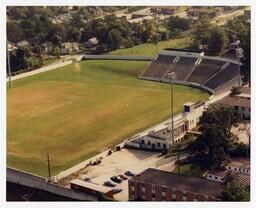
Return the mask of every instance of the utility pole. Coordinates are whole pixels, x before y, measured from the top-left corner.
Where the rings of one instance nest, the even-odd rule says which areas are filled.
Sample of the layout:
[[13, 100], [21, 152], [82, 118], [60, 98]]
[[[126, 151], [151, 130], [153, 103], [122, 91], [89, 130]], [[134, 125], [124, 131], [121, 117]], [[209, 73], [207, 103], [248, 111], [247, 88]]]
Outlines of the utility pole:
[[51, 174], [50, 165], [50, 161], [49, 152], [47, 152], [47, 159], [48, 173], [48, 180], [50, 183], [51, 179]]
[[9, 83], [9, 87], [12, 88], [11, 72], [10, 61], [9, 53], [8, 48], [8, 40], [6, 43], [6, 47], [7, 59], [7, 63], [8, 73]]

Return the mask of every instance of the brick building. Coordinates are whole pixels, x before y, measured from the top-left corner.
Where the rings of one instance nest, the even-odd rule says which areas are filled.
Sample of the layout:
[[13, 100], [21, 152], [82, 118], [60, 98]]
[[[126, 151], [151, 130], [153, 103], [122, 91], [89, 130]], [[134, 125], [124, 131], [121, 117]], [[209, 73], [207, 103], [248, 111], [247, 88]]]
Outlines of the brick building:
[[173, 173], [156, 169], [149, 168], [143, 172], [136, 176], [135, 176], [128, 181], [129, 195], [129, 200], [132, 201], [219, 201], [221, 194], [222, 187], [221, 183], [216, 182], [207, 180], [203, 178], [180, 175]]

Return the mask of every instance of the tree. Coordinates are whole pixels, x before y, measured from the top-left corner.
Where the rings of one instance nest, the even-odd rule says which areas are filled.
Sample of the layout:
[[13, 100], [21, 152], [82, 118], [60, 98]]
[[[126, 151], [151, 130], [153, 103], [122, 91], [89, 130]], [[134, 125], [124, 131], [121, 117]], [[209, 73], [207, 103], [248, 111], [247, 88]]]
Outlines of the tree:
[[107, 41], [108, 39], [107, 43], [108, 42], [110, 48], [112, 49], [116, 49], [120, 48], [120, 47], [122, 43], [122, 38], [121, 33], [120, 31], [116, 29], [113, 29], [109, 31]]
[[147, 41], [151, 42], [157, 38], [155, 38], [156, 34], [156, 30], [155, 25], [153, 22], [149, 21], [144, 21], [145, 27], [145, 29], [142, 34], [142, 38], [141, 36], [143, 42], [149, 42]]
[[236, 175], [232, 175], [229, 171], [225, 177], [224, 188], [222, 192], [222, 200], [225, 201], [249, 201], [250, 199], [250, 197], [249, 192], [246, 191], [244, 187], [239, 181]]
[[7, 22], [7, 33], [8, 41], [10, 41], [16, 43], [24, 39], [24, 35], [22, 30], [17, 23], [13, 22]]
[[42, 50], [40, 46], [37, 46], [33, 48], [33, 52], [35, 53], [37, 58], [38, 58], [38, 61], [39, 65], [43, 65], [43, 57]]
[[168, 21], [167, 25], [170, 31], [172, 31], [176, 29], [178, 29], [182, 31], [183, 31], [187, 30], [191, 28], [191, 20], [183, 18], [181, 18], [178, 16], [171, 16]]
[[210, 35], [210, 31], [212, 27], [211, 21], [209, 17], [207, 16], [202, 16], [199, 20], [195, 26], [195, 28], [192, 34], [193, 36], [193, 40], [194, 40], [193, 45], [196, 49], [201, 44], [208, 44], [208, 42]]
[[227, 44], [227, 39], [225, 31], [221, 27], [217, 26], [212, 28], [211, 27], [210, 34], [208, 42], [209, 46], [208, 44], [209, 49], [214, 50], [212, 51], [217, 51], [221, 52], [226, 48]]
[[210, 22], [210, 19], [207, 17], [203, 17], [202, 19], [197, 25], [194, 32], [193, 31], [194, 42], [193, 44], [197, 49], [200, 44], [207, 45], [208, 50], [220, 52], [220, 53], [226, 48], [228, 40], [225, 32], [224, 29], [219, 26], [217, 26], [213, 27]]
[[232, 148], [237, 138], [230, 132], [232, 125], [236, 124], [239, 120], [232, 108], [217, 104], [212, 104], [203, 115], [201, 121], [201, 128], [202, 134], [198, 136], [198, 138], [191, 144], [190, 144], [188, 149], [191, 154], [191, 157], [197, 162], [204, 168], [209, 168], [211, 169], [220, 168], [221, 166], [229, 161], [230, 156], [228, 151]]
[[193, 159], [204, 169], [204, 168], [215, 169], [221, 168], [222, 165], [228, 162], [230, 158], [228, 154], [226, 152], [229, 145], [228, 139], [226, 138], [220, 130], [213, 125], [208, 125], [210, 126], [205, 127], [203, 132], [201, 136], [200, 134], [198, 137], [189, 147], [190, 152]]
[[30, 52], [28, 48], [18, 48], [17, 50], [10, 52], [10, 60], [11, 68], [12, 72], [17, 72], [15, 71], [23, 70], [29, 68], [30, 64], [29, 65], [28, 57], [30, 56]]
[[250, 85], [251, 68], [250, 64], [251, 50], [250, 45], [251, 47], [251, 41], [250, 30], [251, 26], [249, 21], [243, 16], [238, 16], [233, 19], [228, 21], [225, 25], [225, 30], [228, 38], [230, 42], [233, 42], [235, 37], [240, 40], [240, 45], [241, 47], [244, 51], [244, 56], [241, 60], [242, 64], [241, 67], [241, 71], [242, 79], [245, 84], [249, 83]]

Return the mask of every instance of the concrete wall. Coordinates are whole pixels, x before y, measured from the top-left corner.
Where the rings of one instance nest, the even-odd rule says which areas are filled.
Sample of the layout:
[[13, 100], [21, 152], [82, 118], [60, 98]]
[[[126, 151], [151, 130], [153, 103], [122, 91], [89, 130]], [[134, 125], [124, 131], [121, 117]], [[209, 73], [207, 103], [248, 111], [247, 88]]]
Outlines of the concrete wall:
[[[72, 64], [72, 60], [67, 60], [69, 61], [65, 61], [51, 64], [40, 68], [35, 70], [23, 73], [18, 75], [12, 76], [12, 79], [13, 81], [16, 80], [27, 77], [40, 73], [53, 70], [67, 65]], [[9, 82], [9, 79], [5, 80], [8, 82]]]
[[49, 192], [55, 194], [66, 197], [78, 200], [89, 201], [97, 201], [97, 197], [93, 196], [80, 192], [76, 192], [73, 190], [59, 186], [55, 184], [47, 182], [46, 178], [30, 174], [25, 172], [10, 168], [7, 168], [7, 181], [10, 182], [17, 184], [20, 184], [25, 186], [34, 188]]
[[150, 61], [154, 60], [154, 57], [144, 56], [123, 55], [84, 55], [83, 58], [85, 60], [123, 60], [140, 61]]

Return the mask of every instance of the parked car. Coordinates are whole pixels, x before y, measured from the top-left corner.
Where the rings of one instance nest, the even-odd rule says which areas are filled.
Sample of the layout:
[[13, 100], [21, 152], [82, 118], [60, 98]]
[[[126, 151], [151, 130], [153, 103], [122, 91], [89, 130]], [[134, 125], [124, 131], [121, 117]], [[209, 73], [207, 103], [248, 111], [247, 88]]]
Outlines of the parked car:
[[124, 180], [127, 180], [129, 178], [127, 176], [121, 174], [118, 176]]
[[113, 181], [117, 183], [121, 183], [122, 179], [120, 177], [116, 176], [112, 176], [110, 179]]
[[105, 181], [104, 184], [106, 186], [115, 187], [117, 184], [111, 181]]
[[135, 174], [130, 171], [126, 171], [124, 174], [128, 176], [135, 176]]
[[113, 190], [112, 188], [113, 194], [116, 194], [122, 191], [122, 189], [120, 188], [114, 188]]

